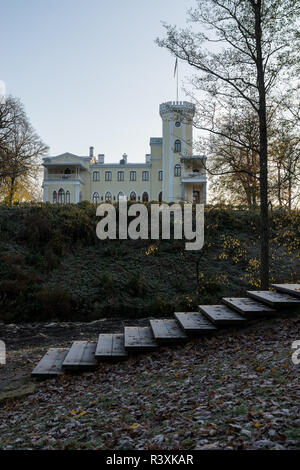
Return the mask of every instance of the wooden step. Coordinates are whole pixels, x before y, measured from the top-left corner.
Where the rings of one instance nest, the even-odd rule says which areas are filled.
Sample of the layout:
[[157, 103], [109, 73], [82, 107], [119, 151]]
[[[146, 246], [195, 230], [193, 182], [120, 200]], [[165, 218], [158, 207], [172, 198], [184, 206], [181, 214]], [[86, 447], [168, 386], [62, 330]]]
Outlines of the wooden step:
[[212, 322], [217, 325], [239, 325], [244, 324], [247, 320], [237, 313], [228, 307], [224, 305], [199, 305], [200, 311]]
[[152, 351], [156, 349], [158, 345], [154, 338], [153, 332], [151, 327], [128, 327], [130, 326], [124, 328], [125, 344], [125, 348], [129, 351], [133, 352], [146, 351]]
[[95, 368], [97, 364], [95, 357], [96, 346], [96, 342], [84, 341], [75, 341], [72, 345], [62, 365], [64, 369], [70, 370], [91, 369]]
[[50, 348], [41, 360], [34, 369], [31, 374], [32, 377], [45, 377], [45, 378], [57, 375], [60, 375], [64, 373], [63, 368], [62, 370], [62, 365], [66, 357], [69, 350], [68, 348]]
[[195, 334], [204, 335], [213, 333], [217, 329], [202, 313], [198, 312], [175, 312], [174, 314], [176, 319], [187, 334]]
[[272, 288], [273, 286], [277, 291], [282, 292], [293, 295], [297, 297], [300, 297], [300, 284], [272, 284]]
[[242, 314], [244, 317], [251, 318], [266, 315], [272, 315], [277, 311], [262, 303], [250, 298], [223, 298], [222, 300], [226, 305]]
[[124, 340], [124, 334], [113, 334], [107, 333], [109, 334], [100, 334], [99, 337], [95, 353], [96, 360], [120, 360], [128, 358], [128, 353], [125, 349]]
[[257, 300], [276, 308], [285, 307], [294, 307], [300, 304], [300, 300], [288, 294], [270, 291], [247, 291], [247, 294], [251, 297]]
[[181, 328], [175, 319], [153, 319], [155, 320], [150, 320], [150, 324], [153, 331], [154, 338], [158, 343], [162, 343], [181, 342], [187, 340], [187, 336]]

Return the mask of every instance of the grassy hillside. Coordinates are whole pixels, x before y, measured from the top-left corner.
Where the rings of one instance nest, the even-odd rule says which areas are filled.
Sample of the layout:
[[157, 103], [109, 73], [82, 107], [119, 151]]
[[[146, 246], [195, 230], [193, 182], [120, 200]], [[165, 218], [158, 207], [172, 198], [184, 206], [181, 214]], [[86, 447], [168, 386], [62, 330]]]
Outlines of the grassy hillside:
[[[63, 206], [46, 204], [29, 206], [0, 207], [0, 320], [7, 322], [57, 320], [89, 320], [103, 317], [120, 316], [133, 316], [168, 315], [175, 310], [195, 310], [199, 302], [217, 302], [222, 296], [243, 294], [246, 288], [259, 288], [259, 213], [252, 211], [220, 207], [207, 207], [205, 215], [205, 247], [199, 252], [187, 252], [184, 248], [184, 241], [178, 240], [101, 241], [96, 237], [95, 228], [98, 221], [95, 215], [95, 206], [84, 202], [78, 205]], [[300, 211], [289, 213], [277, 210], [271, 216], [271, 280], [278, 282], [300, 282]]]

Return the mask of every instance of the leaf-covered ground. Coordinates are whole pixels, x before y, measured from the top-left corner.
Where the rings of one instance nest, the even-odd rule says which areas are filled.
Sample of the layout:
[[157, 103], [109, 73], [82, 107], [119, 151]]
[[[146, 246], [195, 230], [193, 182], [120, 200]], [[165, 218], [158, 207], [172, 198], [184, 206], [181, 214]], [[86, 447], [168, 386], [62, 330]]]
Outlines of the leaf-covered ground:
[[[28, 374], [47, 348], [37, 347], [8, 352], [7, 368], [11, 368], [16, 378], [20, 374], [29, 379], [23, 397], [7, 399], [0, 402], [0, 449], [293, 449], [300, 448], [300, 409], [299, 404], [300, 390], [299, 379], [300, 367], [292, 363], [292, 342], [300, 339], [300, 315], [253, 324], [244, 330], [234, 330], [209, 339], [194, 339], [185, 346], [162, 348], [157, 352], [142, 356], [132, 357], [125, 363], [100, 365], [95, 372], [64, 376], [43, 382], [31, 382]], [[60, 342], [57, 346], [69, 346], [70, 342]], [[80, 339], [94, 339], [83, 335]]]

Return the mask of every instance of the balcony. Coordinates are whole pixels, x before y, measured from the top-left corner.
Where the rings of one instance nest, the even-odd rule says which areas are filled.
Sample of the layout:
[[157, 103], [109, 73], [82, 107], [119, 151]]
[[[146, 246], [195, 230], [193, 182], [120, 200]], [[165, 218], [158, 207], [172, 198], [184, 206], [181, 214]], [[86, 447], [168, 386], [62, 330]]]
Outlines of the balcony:
[[66, 182], [71, 181], [76, 181], [83, 182], [80, 174], [66, 174], [52, 173], [48, 173], [48, 174], [44, 176], [44, 181], [62, 181]]
[[181, 180], [183, 183], [187, 183], [192, 182], [190, 183], [195, 183], [199, 182], [200, 183], [204, 183], [207, 181], [206, 174], [202, 172], [196, 172], [188, 171], [184, 171], [182, 175]]

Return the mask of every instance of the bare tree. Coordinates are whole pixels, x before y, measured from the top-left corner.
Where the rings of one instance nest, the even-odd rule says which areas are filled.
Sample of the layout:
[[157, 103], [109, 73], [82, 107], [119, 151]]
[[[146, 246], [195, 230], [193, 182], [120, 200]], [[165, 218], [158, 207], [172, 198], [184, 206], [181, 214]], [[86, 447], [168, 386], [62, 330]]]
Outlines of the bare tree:
[[[216, 119], [232, 102], [236, 106], [250, 105], [258, 117], [259, 127], [260, 196], [261, 266], [261, 287], [267, 289], [269, 285], [269, 228], [268, 205], [268, 143], [267, 108], [271, 105], [272, 95], [288, 76], [296, 66], [299, 37], [297, 33], [297, 16], [299, 12], [299, 1], [295, 0], [197, 0], [197, 8], [189, 11], [189, 19], [198, 29], [189, 28], [178, 30], [175, 26], [165, 25], [167, 34], [165, 39], [157, 40], [159, 45], [166, 48], [177, 57], [186, 62], [199, 72], [192, 81], [197, 90], [209, 95], [209, 111], [207, 117], [203, 108], [199, 127], [212, 133], [220, 134], [216, 124]], [[224, 136], [235, 142], [229, 134]]]
[[0, 184], [9, 186], [9, 192], [8, 201], [11, 206], [13, 200], [16, 182], [21, 178], [28, 177], [35, 178], [40, 164], [40, 158], [48, 152], [48, 148], [34, 130], [30, 123], [22, 105], [19, 100], [9, 97], [5, 104], [0, 107]]
[[[247, 106], [239, 110], [233, 110], [219, 119], [217, 124], [220, 134], [210, 134], [209, 139], [202, 139], [202, 145], [205, 149], [205, 153], [208, 157], [209, 162], [206, 168], [211, 176], [211, 187], [217, 194], [222, 196], [225, 201], [229, 196], [231, 201], [238, 204], [246, 204], [250, 207], [257, 207], [259, 203], [259, 131], [258, 120], [252, 109]], [[243, 140], [243, 145], [237, 142]], [[232, 137], [229, 140], [227, 136]]]

